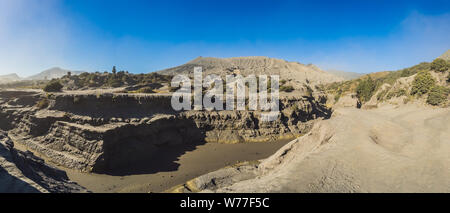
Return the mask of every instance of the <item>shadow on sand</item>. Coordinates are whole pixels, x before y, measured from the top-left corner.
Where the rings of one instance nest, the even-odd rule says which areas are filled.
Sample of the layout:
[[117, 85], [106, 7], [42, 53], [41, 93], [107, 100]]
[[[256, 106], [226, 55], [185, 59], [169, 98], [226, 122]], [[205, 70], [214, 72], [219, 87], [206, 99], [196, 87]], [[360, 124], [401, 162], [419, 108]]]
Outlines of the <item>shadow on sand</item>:
[[154, 150], [148, 150], [148, 154], [134, 154], [130, 156], [126, 161], [109, 168], [103, 171], [94, 171], [97, 173], [110, 175], [115, 176], [135, 175], [144, 174], [152, 174], [156, 173], [163, 172], [177, 171], [180, 165], [177, 161], [178, 161], [181, 156], [190, 151], [194, 151], [198, 146], [205, 144], [205, 142], [200, 142], [195, 144], [175, 145], [169, 145], [159, 146], [156, 151]]
[[181, 156], [187, 152], [195, 150], [199, 146], [205, 144], [205, 132], [197, 127], [193, 120], [185, 119], [178, 120], [164, 120], [160, 122], [152, 124], [152, 126], [143, 131], [137, 131], [141, 135], [133, 134], [112, 143], [105, 142], [105, 151], [100, 159], [93, 168], [93, 172], [103, 174], [118, 176], [144, 174], [149, 174], [161, 172], [176, 171], [180, 166], [177, 162]]

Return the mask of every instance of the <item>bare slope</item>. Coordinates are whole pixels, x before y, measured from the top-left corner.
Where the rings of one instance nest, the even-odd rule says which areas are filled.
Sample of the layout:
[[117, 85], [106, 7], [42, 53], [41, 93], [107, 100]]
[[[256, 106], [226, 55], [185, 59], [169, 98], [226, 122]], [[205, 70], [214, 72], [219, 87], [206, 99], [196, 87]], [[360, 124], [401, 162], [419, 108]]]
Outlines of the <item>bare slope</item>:
[[333, 118], [317, 123], [310, 133], [289, 143], [273, 155], [265, 160], [258, 166], [242, 166], [238, 168], [226, 168], [197, 178], [184, 185], [192, 191], [202, 190], [220, 192], [450, 192], [450, 118], [450, 108], [426, 108], [410, 105], [402, 108], [382, 108], [374, 110], [338, 109]]
[[308, 82], [314, 85], [324, 83], [329, 83], [342, 80], [344, 79], [321, 70], [313, 65], [306, 65], [295, 62], [289, 62], [284, 60], [259, 56], [254, 56], [252, 57], [215, 58], [211, 57], [199, 57], [183, 65], [159, 71], [160, 74], [174, 75], [179, 74], [191, 74], [194, 67], [202, 66], [205, 74], [217, 74], [223, 76], [230, 74], [240, 74], [244, 76], [247, 76], [251, 74], [258, 75], [280, 75], [280, 79], [291, 80], [301, 83]]

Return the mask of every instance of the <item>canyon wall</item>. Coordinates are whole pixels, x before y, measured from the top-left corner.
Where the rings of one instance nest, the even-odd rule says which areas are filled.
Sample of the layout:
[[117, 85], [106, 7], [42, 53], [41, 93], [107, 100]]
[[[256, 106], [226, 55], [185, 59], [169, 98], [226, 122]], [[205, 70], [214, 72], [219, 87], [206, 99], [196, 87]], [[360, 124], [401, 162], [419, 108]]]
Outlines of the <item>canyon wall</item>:
[[309, 131], [314, 121], [318, 118], [328, 118], [332, 112], [323, 105], [327, 101], [322, 97], [281, 98], [280, 103], [281, 113], [275, 121], [269, 122], [262, 122], [260, 111], [174, 111], [171, 106], [171, 96], [163, 95], [115, 94], [69, 94], [65, 93], [47, 94], [34, 91], [0, 91], [0, 128], [7, 131], [12, 139], [41, 154], [50, 161], [58, 165], [87, 172], [111, 173], [138, 163], [144, 161], [161, 147], [166, 146], [186, 147], [185, 152], [205, 143], [233, 143], [274, 141], [280, 139], [295, 138]]

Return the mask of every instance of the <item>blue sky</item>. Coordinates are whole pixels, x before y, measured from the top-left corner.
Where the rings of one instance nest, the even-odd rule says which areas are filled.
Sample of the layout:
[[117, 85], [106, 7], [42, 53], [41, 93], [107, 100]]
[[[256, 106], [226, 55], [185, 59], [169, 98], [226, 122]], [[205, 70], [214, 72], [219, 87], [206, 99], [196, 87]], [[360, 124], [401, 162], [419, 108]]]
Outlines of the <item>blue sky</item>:
[[130, 0], [126, 1], [110, 0], [0, 0], [0, 75], [15, 72], [24, 77], [48, 68], [56, 66], [74, 70], [97, 71], [110, 70], [113, 65], [125, 70], [136, 73], [146, 73], [182, 64], [199, 56], [224, 57], [247, 56], [269, 56], [307, 64], [312, 63], [324, 69], [333, 69], [356, 72], [370, 72], [399, 69], [425, 61], [430, 61], [450, 48], [450, 1], [445, 0], [431, 1], [273, 1], [264, 0], [256, 1], [187, 1], [176, 0], [156, 1]]

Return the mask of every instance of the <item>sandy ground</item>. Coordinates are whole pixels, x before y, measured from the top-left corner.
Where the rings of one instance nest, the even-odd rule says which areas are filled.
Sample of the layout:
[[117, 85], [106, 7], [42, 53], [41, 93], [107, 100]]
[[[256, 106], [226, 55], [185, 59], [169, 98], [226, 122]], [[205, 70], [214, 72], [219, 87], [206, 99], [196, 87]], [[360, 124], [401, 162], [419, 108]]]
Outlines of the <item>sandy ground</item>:
[[[123, 176], [115, 176], [99, 174], [94, 174], [82, 173], [75, 171], [65, 169], [70, 179], [94, 192], [136, 192], [140, 193], [155, 192], [161, 192], [174, 186], [185, 182], [196, 177], [218, 169], [244, 161], [252, 161], [265, 158], [271, 155], [289, 141], [279, 141], [277, 142], [259, 143], [225, 144], [209, 143], [199, 146], [193, 151], [188, 152], [180, 157], [178, 161], [175, 162], [179, 164], [178, 169], [173, 171], [159, 172], [148, 174], [139, 174]], [[169, 152], [174, 150], [161, 151], [161, 156], [155, 156], [155, 160], [164, 156], [164, 152]]]
[[236, 182], [220, 188], [215, 192], [450, 192], [450, 108], [435, 108], [411, 105], [399, 107], [391, 106], [370, 110], [363, 110], [351, 108], [342, 108], [337, 110], [331, 119], [318, 122], [309, 134], [289, 143], [272, 156], [264, 160], [259, 167], [259, 174], [257, 178]]

